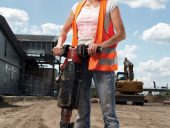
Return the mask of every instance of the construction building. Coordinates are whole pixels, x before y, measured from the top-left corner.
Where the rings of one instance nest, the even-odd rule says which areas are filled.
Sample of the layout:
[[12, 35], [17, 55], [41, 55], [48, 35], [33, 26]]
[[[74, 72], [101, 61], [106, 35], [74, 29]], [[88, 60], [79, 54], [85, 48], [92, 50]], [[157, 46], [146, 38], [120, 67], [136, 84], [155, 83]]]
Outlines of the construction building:
[[27, 75], [25, 81], [26, 85], [26, 93], [30, 95], [52, 95], [55, 89], [54, 89], [56, 84], [55, 83], [55, 78], [57, 73], [55, 69], [55, 64], [57, 64], [55, 60], [54, 56], [52, 56], [52, 49], [56, 44], [58, 38], [55, 36], [35, 35], [16, 35], [17, 39], [18, 39], [19, 43], [22, 47], [26, 54], [26, 58], [25, 59], [26, 63], [25, 68], [25, 74], [23, 75]]
[[0, 94], [17, 95], [53, 95], [53, 93], [56, 87], [55, 80], [55, 78], [57, 74], [57, 70], [55, 69], [55, 65], [59, 63], [56, 62], [54, 55], [53, 57], [51, 53], [52, 48], [56, 45], [58, 38], [57, 36], [39, 35], [14, 35], [14, 34], [10, 28], [4, 17], [0, 15], [0, 72], [1, 70], [0, 79]]
[[4, 17], [0, 15], [0, 72], [1, 70], [0, 77], [0, 94], [19, 94], [22, 89], [22, 87], [19, 87], [18, 84], [22, 82], [21, 81], [20, 74], [22, 74], [24, 72], [25, 62], [25, 57], [26, 55], [21, 46], [19, 45], [17, 40], [14, 34], [10, 28]]

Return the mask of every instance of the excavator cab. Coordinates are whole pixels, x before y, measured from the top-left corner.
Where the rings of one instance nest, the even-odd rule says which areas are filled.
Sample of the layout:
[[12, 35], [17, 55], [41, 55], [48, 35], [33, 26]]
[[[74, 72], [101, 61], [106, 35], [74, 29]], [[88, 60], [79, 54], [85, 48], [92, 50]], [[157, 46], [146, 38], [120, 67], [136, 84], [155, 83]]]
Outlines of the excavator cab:
[[116, 76], [116, 81], [123, 80], [127, 80], [128, 76], [128, 73], [120, 72], [118, 72]]

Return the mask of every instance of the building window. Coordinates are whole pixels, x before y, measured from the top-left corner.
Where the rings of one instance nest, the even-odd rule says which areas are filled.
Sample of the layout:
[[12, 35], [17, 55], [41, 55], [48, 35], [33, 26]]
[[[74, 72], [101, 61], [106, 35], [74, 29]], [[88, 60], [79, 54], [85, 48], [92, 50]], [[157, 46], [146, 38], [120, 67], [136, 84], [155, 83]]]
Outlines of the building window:
[[4, 56], [8, 55], [7, 54], [7, 42], [9, 41], [5, 40], [4, 52]]
[[12, 65], [11, 74], [11, 80], [15, 79], [14, 78], [14, 75], [15, 71], [13, 66]]
[[5, 78], [4, 81], [6, 87], [7, 85], [7, 76], [8, 68], [8, 64], [6, 64], [5, 69]]

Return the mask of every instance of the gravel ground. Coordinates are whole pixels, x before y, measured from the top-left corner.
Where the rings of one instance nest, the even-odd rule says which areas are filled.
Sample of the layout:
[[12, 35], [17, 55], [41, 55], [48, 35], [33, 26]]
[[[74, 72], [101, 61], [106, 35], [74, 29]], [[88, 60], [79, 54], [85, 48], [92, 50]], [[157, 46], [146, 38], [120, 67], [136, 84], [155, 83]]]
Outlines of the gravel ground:
[[[47, 99], [43, 100], [42, 99], [40, 100], [35, 100], [18, 102], [14, 103], [11, 105], [4, 104], [0, 104], [0, 128], [59, 128], [60, 114], [61, 109], [57, 107], [57, 101], [53, 99], [51, 100]], [[153, 104], [145, 104], [144, 106], [122, 105], [117, 105], [116, 112], [117, 110], [117, 115], [120, 121], [120, 128], [169, 128], [170, 126], [170, 105], [166, 105], [155, 103], [156, 104], [151, 103]], [[103, 121], [101, 113], [99, 104], [97, 103], [92, 103], [91, 124], [91, 128], [103, 128]], [[73, 112], [72, 120], [76, 120], [76, 111]]]

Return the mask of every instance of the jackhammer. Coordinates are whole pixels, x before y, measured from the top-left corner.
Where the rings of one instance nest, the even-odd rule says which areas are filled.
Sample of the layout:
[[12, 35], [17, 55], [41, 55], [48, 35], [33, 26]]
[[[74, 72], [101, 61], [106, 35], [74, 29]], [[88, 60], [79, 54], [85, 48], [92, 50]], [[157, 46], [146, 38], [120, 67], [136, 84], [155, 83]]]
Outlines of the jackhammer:
[[[64, 45], [63, 49], [63, 53], [61, 56], [67, 57], [66, 58], [64, 62], [60, 67], [60, 73], [58, 77], [57, 76], [56, 81], [59, 86], [58, 100], [58, 104], [57, 105], [62, 109], [61, 112], [60, 128], [73, 128], [74, 126], [74, 122], [70, 122], [70, 121], [72, 114], [73, 109], [77, 109], [78, 107], [80, 90], [82, 83], [82, 67], [81, 63], [83, 58], [85, 58], [89, 57], [87, 51], [88, 46], [83, 44], [81, 45], [79, 45], [75, 48], [74, 48], [69, 45]], [[97, 51], [98, 53], [102, 52], [102, 48], [98, 46]]]

